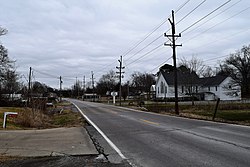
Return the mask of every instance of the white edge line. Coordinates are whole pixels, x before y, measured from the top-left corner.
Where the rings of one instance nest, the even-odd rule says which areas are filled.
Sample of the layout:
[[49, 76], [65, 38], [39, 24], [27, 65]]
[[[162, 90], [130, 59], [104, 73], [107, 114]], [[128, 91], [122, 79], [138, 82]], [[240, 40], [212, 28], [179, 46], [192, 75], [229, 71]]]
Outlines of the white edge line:
[[122, 159], [126, 159], [127, 161], [127, 159], [122, 153], [118, 147], [102, 132], [99, 127], [92, 122], [82, 111], [76, 104], [72, 102], [72, 103], [79, 111], [88, 122], [97, 130], [108, 143], [119, 155]]

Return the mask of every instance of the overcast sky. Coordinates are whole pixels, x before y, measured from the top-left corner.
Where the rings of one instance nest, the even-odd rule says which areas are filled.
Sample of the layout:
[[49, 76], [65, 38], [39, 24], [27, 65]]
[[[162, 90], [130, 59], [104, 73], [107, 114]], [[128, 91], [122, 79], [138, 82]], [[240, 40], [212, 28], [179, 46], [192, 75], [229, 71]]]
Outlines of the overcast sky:
[[[0, 26], [8, 29], [8, 34], [0, 38], [1, 43], [8, 49], [10, 58], [16, 60], [17, 71], [22, 75], [24, 81], [28, 78], [29, 66], [33, 69], [33, 79], [58, 89], [59, 85], [59, 76], [63, 77], [63, 87], [69, 87], [74, 84], [76, 78], [82, 81], [84, 75], [86, 78], [86, 82], [90, 82], [91, 72], [93, 70], [95, 81], [98, 81], [101, 76], [111, 70], [116, 70], [115, 67], [119, 65], [118, 59], [123, 55], [123, 61], [125, 68], [125, 74], [124, 82], [129, 79], [131, 74], [135, 71], [152, 73], [156, 73], [159, 67], [166, 62], [172, 64], [171, 56], [172, 52], [171, 48], [162, 44], [169, 40], [163, 35], [165, 32], [170, 33], [169, 29], [170, 25], [167, 19], [171, 14], [171, 10], [175, 10], [176, 33], [181, 33], [182, 37], [177, 39], [177, 43], [184, 45], [177, 48], [177, 58], [183, 58], [189, 59], [194, 55], [212, 67], [218, 66], [218, 62], [224, 59], [226, 55], [233, 53], [244, 45], [250, 45], [250, 0], [219, 0], [215, 1], [209, 0], [192, 0], [188, 1], [178, 0], [173, 1], [171, 0], [0, 0]], [[154, 32], [136, 48], [127, 53], [132, 48], [139, 42], [143, 40], [150, 32]], [[156, 31], [152, 31], [162, 23], [164, 23]], [[189, 2], [181, 8], [180, 8], [185, 2]], [[159, 39], [150, 44], [153, 40]], [[200, 20], [197, 24], [193, 24]]]

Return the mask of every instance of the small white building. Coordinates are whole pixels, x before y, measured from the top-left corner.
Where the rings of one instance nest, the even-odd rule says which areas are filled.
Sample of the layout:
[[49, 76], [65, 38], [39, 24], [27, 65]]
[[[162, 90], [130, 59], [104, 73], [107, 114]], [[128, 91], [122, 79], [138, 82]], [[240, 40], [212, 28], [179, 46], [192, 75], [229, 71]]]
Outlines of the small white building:
[[[191, 73], [187, 71], [183, 72], [178, 70], [177, 74], [178, 90], [178, 97], [184, 99], [189, 97], [192, 95], [201, 100], [216, 100], [218, 97], [222, 100], [241, 100], [241, 91], [240, 86], [236, 86], [231, 84], [231, 77], [218, 75], [214, 77], [199, 78], [197, 74], [193, 72]], [[156, 98], [161, 99], [168, 98], [166, 99], [174, 98], [174, 75], [173, 71], [164, 70], [160, 70], [158, 74], [158, 78], [157, 78], [155, 86], [155, 90]]]

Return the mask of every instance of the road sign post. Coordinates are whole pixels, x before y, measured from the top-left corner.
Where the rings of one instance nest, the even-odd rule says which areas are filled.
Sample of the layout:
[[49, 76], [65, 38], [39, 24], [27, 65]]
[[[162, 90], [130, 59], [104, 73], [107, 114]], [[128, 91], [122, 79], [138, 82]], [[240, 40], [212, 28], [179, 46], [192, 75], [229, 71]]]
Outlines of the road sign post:
[[113, 104], [115, 104], [115, 97], [119, 94], [116, 92], [111, 92], [111, 96], [113, 96]]

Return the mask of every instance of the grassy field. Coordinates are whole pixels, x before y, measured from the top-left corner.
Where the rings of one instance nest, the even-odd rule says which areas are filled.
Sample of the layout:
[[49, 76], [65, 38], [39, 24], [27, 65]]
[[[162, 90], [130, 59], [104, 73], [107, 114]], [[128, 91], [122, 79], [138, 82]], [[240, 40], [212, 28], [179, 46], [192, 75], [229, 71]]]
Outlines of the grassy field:
[[[215, 121], [222, 122], [232, 123], [237, 124], [241, 124], [250, 126], [250, 104], [242, 103], [221, 103], [218, 108], [215, 119]], [[179, 103], [180, 116], [185, 117], [191, 118], [208, 120], [212, 120], [214, 114], [215, 106], [215, 102], [210, 102], [212, 103], [202, 104], [196, 104], [193, 106], [190, 104], [185, 104]], [[142, 107], [144, 107], [150, 112], [154, 112], [158, 113], [174, 115], [174, 104], [172, 103], [149, 103], [151, 104], [146, 104]]]
[[11, 107], [0, 107], [0, 123], [1, 125], [0, 130], [4, 129], [3, 128], [3, 113], [6, 112], [17, 112], [19, 116], [15, 117], [8, 117], [6, 129], [41, 129], [50, 128], [63, 127], [84, 126], [85, 122], [84, 120], [78, 112], [74, 112], [73, 107], [70, 103], [64, 102], [63, 103], [59, 103], [55, 105], [55, 106], [51, 108], [47, 108], [47, 110], [45, 111], [33, 110], [29, 108]]

